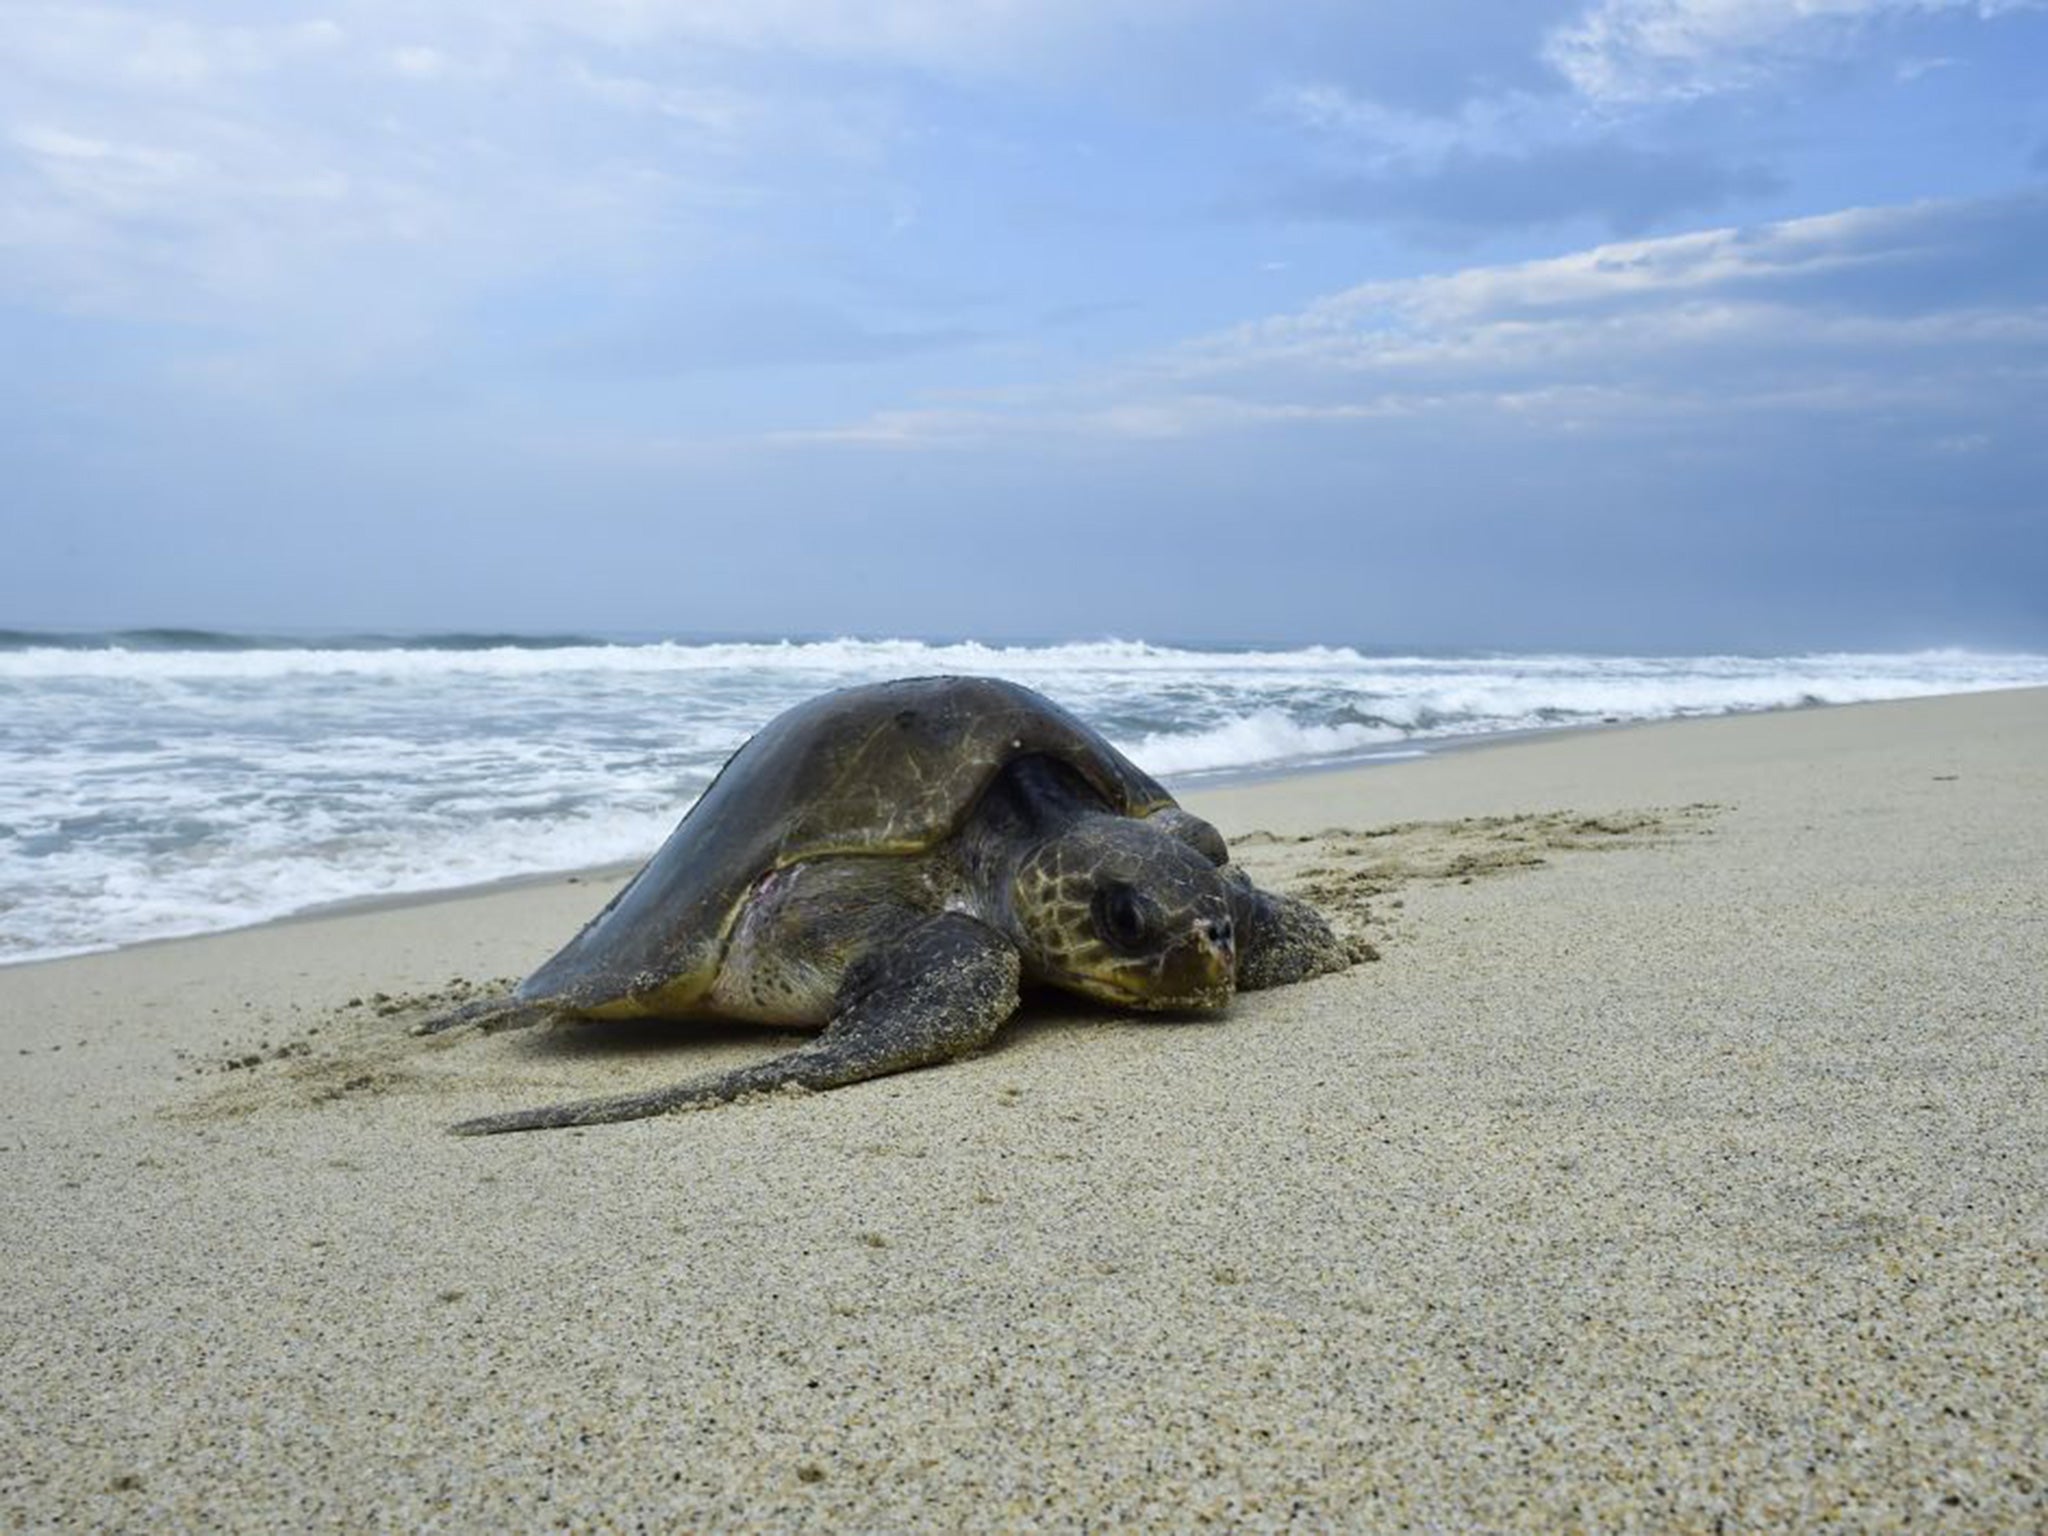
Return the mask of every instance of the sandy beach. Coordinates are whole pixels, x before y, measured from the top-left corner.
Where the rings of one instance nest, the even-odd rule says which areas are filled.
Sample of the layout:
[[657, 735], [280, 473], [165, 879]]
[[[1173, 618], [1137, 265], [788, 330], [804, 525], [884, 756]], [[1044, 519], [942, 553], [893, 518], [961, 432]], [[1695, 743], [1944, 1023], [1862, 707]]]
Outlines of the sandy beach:
[[467, 1141], [444, 1127], [495, 1110], [656, 1085], [787, 1045], [759, 1029], [602, 1026], [422, 1041], [405, 1030], [437, 994], [530, 970], [596, 909], [619, 876], [605, 873], [0, 971], [0, 1231], [0, 1520], [29, 1529], [696, 1528], [1763, 1528], [1794, 1523], [2038, 1530], [2048, 1517], [2048, 691], [2032, 690], [1597, 731], [1188, 795], [1262, 881], [1318, 899], [1380, 958], [1299, 987], [1241, 997], [1225, 1018], [1175, 1024], [1036, 1006], [980, 1057], [861, 1086], [587, 1130]]

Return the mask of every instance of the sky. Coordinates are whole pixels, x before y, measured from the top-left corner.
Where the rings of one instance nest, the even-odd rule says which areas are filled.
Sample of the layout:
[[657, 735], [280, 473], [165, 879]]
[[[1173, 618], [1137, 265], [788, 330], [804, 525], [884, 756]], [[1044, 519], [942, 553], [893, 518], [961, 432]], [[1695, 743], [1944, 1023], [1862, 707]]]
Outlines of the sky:
[[0, 4], [0, 626], [916, 635], [1676, 651], [2048, 646], [2048, 0], [483, 0]]

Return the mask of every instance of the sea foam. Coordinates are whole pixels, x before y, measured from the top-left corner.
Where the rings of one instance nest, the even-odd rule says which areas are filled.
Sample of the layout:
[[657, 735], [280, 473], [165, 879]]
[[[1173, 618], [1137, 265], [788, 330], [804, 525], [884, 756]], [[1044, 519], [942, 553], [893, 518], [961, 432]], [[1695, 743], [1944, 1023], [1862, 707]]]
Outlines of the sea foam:
[[822, 690], [897, 676], [961, 673], [1010, 676], [1050, 694], [1167, 780], [1412, 754], [1443, 740], [1607, 720], [1639, 720], [2048, 683], [2048, 658], [1960, 652], [1780, 657], [1382, 656], [1347, 647], [1201, 649], [1118, 639], [1031, 646], [896, 639], [610, 643], [583, 636], [377, 636], [318, 641], [162, 631], [87, 636], [0, 632], [0, 963], [241, 925], [337, 900], [424, 891], [645, 856], [750, 732], [785, 708]]

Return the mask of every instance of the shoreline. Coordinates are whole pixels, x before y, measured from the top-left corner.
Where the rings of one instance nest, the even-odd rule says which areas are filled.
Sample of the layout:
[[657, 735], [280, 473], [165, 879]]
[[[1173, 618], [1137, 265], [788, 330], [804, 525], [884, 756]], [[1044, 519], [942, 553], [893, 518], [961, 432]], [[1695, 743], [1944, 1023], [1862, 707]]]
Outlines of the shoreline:
[[0, 1519], [23, 1528], [1043, 1527], [1676, 1528], [1963, 1523], [2024, 1530], [2048, 1521], [2048, 1249], [2048, 978], [2037, 961], [2048, 892], [2048, 689], [1690, 720], [1192, 794], [1261, 884], [1311, 897], [1380, 958], [1189, 1021], [1157, 1020], [1034, 1000], [984, 1053], [876, 1082], [592, 1129], [467, 1141], [445, 1128], [489, 1111], [653, 1087], [785, 1050], [797, 1037], [747, 1027], [616, 1025], [413, 1038], [406, 1025], [450, 988], [523, 971], [585, 921], [600, 892], [561, 881], [0, 969], [0, 1143], [10, 1371], [0, 1386]]
[[[1811, 703], [1654, 719], [1616, 719], [1433, 739], [1411, 748], [1391, 743], [1363, 756], [1272, 767], [1209, 771], [1162, 780], [1178, 800], [1195, 800], [1244, 788], [1382, 770], [1522, 744], [1732, 719], [1871, 708], [1936, 700], [2048, 692], [2048, 688], [2023, 687], [1837, 703]], [[633, 875], [656, 850], [638, 859], [512, 874], [461, 885], [330, 900], [229, 927], [143, 939], [100, 948], [1, 962], [0, 973], [207, 939], [359, 913], [390, 911], [463, 901], [501, 891], [562, 883], [604, 885]]]

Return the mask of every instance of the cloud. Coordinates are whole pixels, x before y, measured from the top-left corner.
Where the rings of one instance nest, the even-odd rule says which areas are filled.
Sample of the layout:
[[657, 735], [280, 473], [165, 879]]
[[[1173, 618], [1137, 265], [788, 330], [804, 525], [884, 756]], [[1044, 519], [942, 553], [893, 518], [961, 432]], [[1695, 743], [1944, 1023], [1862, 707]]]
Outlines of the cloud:
[[392, 50], [389, 56], [392, 69], [401, 75], [422, 80], [432, 80], [446, 73], [449, 61], [438, 49], [422, 45], [407, 45]]
[[732, 209], [859, 157], [890, 125], [856, 98], [848, 111], [832, 90], [745, 79], [702, 84], [670, 58], [644, 57], [657, 79], [641, 79], [541, 4], [420, 14], [367, 0], [329, 21], [258, 24], [163, 16], [139, 6], [0, 3], [0, 290], [55, 309], [320, 342], [314, 333], [374, 330], [379, 317], [411, 311], [414, 328], [570, 262], [585, 271], [632, 265], [654, 250], [675, 274], [727, 241]]
[[1253, 63], [1249, 78], [1281, 81], [1269, 94], [1283, 98], [1294, 90], [1330, 92], [1341, 103], [1370, 103], [1369, 111], [1404, 118], [1411, 124], [1452, 122], [1475, 109], [1483, 114], [1557, 92], [1558, 80], [1540, 55], [1545, 37], [1580, 12], [1586, 0], [1377, 0], [1366, 6], [1347, 0], [1302, 0], [1286, 9], [1284, 28], [1267, 24], [1228, 39], [1240, 63]]
[[1344, 147], [1372, 168], [1440, 160], [1456, 152], [1504, 152], [1526, 141], [1528, 135], [1554, 136], [1556, 114], [1551, 104], [1530, 93], [1516, 92], [1461, 98], [1453, 110], [1432, 112], [1403, 108], [1328, 81], [1297, 84], [1269, 93], [1266, 104], [1271, 113]]
[[1185, 435], [1427, 419], [1518, 424], [1581, 432], [1702, 429], [1746, 417], [1868, 419], [1939, 442], [1974, 437], [2048, 390], [2048, 279], [2033, 255], [2048, 242], [2048, 194], [1848, 211], [1744, 229], [1728, 228], [1601, 246], [1562, 257], [1356, 286], [1299, 309], [1185, 343], [1090, 380], [931, 410], [901, 409], [810, 437], [904, 448], [1012, 436]]
[[[1284, 164], [1237, 211], [1290, 227], [1269, 232], [1294, 275], [1326, 271], [1343, 233], [1306, 224], [1370, 221], [1444, 247], [1531, 227], [1632, 236], [1732, 210], [1779, 187], [1775, 167], [1636, 121], [1627, 136], [1539, 62], [1545, 37], [1567, 40], [1593, 93], [1661, 61], [1705, 79], [1726, 58], [1797, 49], [1857, 14], [1980, 13], [1958, 0], [1811, 0], [1775, 7], [1739, 0], [1392, 0], [1372, 7], [1308, 0], [1285, 26], [1214, 0], [869, 0], [460, 0], [424, 10], [386, 0], [348, 0], [328, 20], [267, 22], [249, 6], [0, 3], [0, 291], [22, 307], [160, 326], [143, 366], [197, 334], [182, 380], [280, 378], [331, 367], [367, 377], [396, 353], [476, 376], [476, 357], [553, 357], [582, 379], [808, 363], [877, 363], [971, 346], [1008, 327], [1017, 345], [981, 348], [973, 381], [1041, 375], [1075, 352], [1099, 308], [1106, 262], [1161, 278], [1141, 330], [1158, 337], [1189, 299], [1203, 238], [1242, 242], [1242, 227], [1188, 237], [1185, 209], [1216, 204], [1218, 181], [1280, 140]], [[1192, 60], [1203, 111], [1179, 117], [1140, 97]], [[1319, 402], [1258, 402], [1258, 410], [1209, 401], [1207, 419], [1255, 424]], [[590, 295], [647, 307], [644, 325], [592, 324]], [[1149, 401], [1081, 415], [1136, 432], [1161, 419]], [[1204, 276], [1204, 316], [1252, 312]], [[1264, 246], [1218, 253], [1213, 271], [1251, 271]], [[1005, 242], [1024, 201], [1061, 212]], [[867, 404], [888, 405], [901, 370], [885, 369]]]
[[1962, 61], [1946, 56], [1912, 57], [1903, 59], [1895, 66], [1894, 73], [1896, 79], [1903, 83], [1910, 83], [1943, 70], [1957, 67]]
[[48, 293], [64, 307], [148, 313], [189, 320], [231, 303], [259, 302], [272, 286], [296, 287], [314, 253], [364, 243], [387, 244], [429, 239], [441, 231], [437, 208], [404, 185], [310, 161], [251, 126], [220, 119], [185, 124], [180, 133], [162, 136], [78, 129], [61, 120], [29, 119], [7, 132], [0, 161], [0, 277], [12, 274], [23, 287]]
[[1582, 433], [1724, 433], [1732, 421], [1813, 418], [1882, 423], [1931, 438], [1975, 430], [1979, 416], [2005, 416], [2048, 384], [2048, 281], [2026, 256], [2048, 233], [2048, 197], [1849, 211], [1750, 229], [1724, 229], [1591, 249], [1562, 258], [1356, 287], [1301, 310], [1191, 344], [1158, 364], [1157, 381], [1191, 393], [1300, 404], [1406, 400], [1433, 414], [1478, 423], [1514, 420]]
[[648, 114], [686, 124], [719, 144], [733, 144], [759, 132], [766, 103], [758, 95], [713, 85], [671, 85], [629, 73], [598, 71], [582, 60], [571, 60], [567, 67], [568, 77], [597, 103], [627, 113]]
[[113, 5], [0, 2], [0, 34], [9, 40], [0, 55], [17, 81], [39, 78], [95, 93], [109, 90], [164, 95], [191, 94], [275, 71], [291, 63], [329, 54], [346, 43], [347, 33], [331, 19], [261, 25], [218, 24], [161, 15], [157, 10]]
[[1560, 257], [1363, 285], [1325, 299], [1299, 313], [1228, 334], [1239, 337], [1270, 332], [1323, 332], [1375, 316], [1405, 316], [1420, 330], [1483, 322], [1532, 322], [1560, 316], [1611, 316], [1717, 297], [1795, 304], [1819, 310], [1938, 313], [2039, 303], [2048, 293], [2048, 281], [2030, 255], [2048, 233], [2048, 195], [2022, 193], [2000, 198], [1851, 209], [1746, 228], [1723, 228], [1600, 246]]
[[629, 321], [596, 328], [551, 348], [550, 363], [583, 372], [624, 377], [658, 377], [742, 369], [869, 364], [972, 345], [984, 338], [966, 329], [868, 323], [830, 307], [793, 298], [774, 303], [750, 301], [697, 309], [637, 309]]
[[670, 45], [748, 54], [889, 67], [950, 76], [1014, 75], [1055, 69], [1078, 54], [1092, 53], [1129, 34], [1169, 34], [1227, 9], [1220, 0], [1033, 0], [787, 0], [511, 0], [504, 10], [526, 27], [627, 51]]
[[1694, 143], [1678, 149], [1647, 142], [1638, 124], [1625, 135], [1566, 100], [1518, 91], [1465, 100], [1454, 114], [1427, 114], [1394, 108], [1324, 82], [1273, 94], [1268, 111], [1310, 133], [1319, 167], [1240, 200], [1239, 212], [1298, 220], [1331, 220], [1391, 224], [1428, 243], [1456, 246], [1492, 232], [1582, 222], [1621, 236], [1643, 233], [1679, 215], [1695, 215], [1781, 190], [1783, 180], [1768, 167], [1710, 152]]
[[1674, 215], [1712, 210], [1738, 198], [1771, 193], [1782, 184], [1772, 172], [1755, 165], [1729, 166], [1706, 154], [1639, 148], [1610, 137], [1586, 143], [1545, 145], [1524, 153], [1452, 149], [1426, 169], [1406, 170], [1393, 166], [1377, 172], [1300, 181], [1270, 196], [1265, 209], [1287, 217], [1405, 223], [1428, 239], [1455, 242], [1488, 230], [1592, 220], [1619, 234], [1639, 233]]
[[1689, 99], [1750, 88], [1771, 79], [1788, 65], [1832, 56], [1852, 46], [1865, 28], [1878, 23], [1946, 13], [1987, 18], [2039, 7], [2037, 0], [1725, 0], [1597, 0], [1582, 16], [1552, 33], [1543, 50], [1548, 62], [1583, 96], [1608, 105]]
[[[1382, 224], [1427, 242], [1455, 246], [1492, 232], [1585, 222], [1624, 236], [1783, 192], [1790, 182], [1776, 160], [1799, 157], [1796, 142], [1737, 123], [1704, 99], [1763, 86], [1802, 66], [1867, 50], [1873, 30], [1919, 20], [1965, 21], [2048, 7], [2046, 0], [1581, 0], [1566, 15], [1550, 14], [1535, 35], [1518, 34], [1541, 78], [1471, 77], [1460, 95], [1424, 106], [1329, 75], [1297, 80], [1267, 93], [1266, 113], [1305, 136], [1301, 170], [1266, 175], [1261, 193], [1236, 200], [1235, 213]], [[1902, 54], [1890, 71], [1902, 83], [1965, 62], [1949, 53]]]

